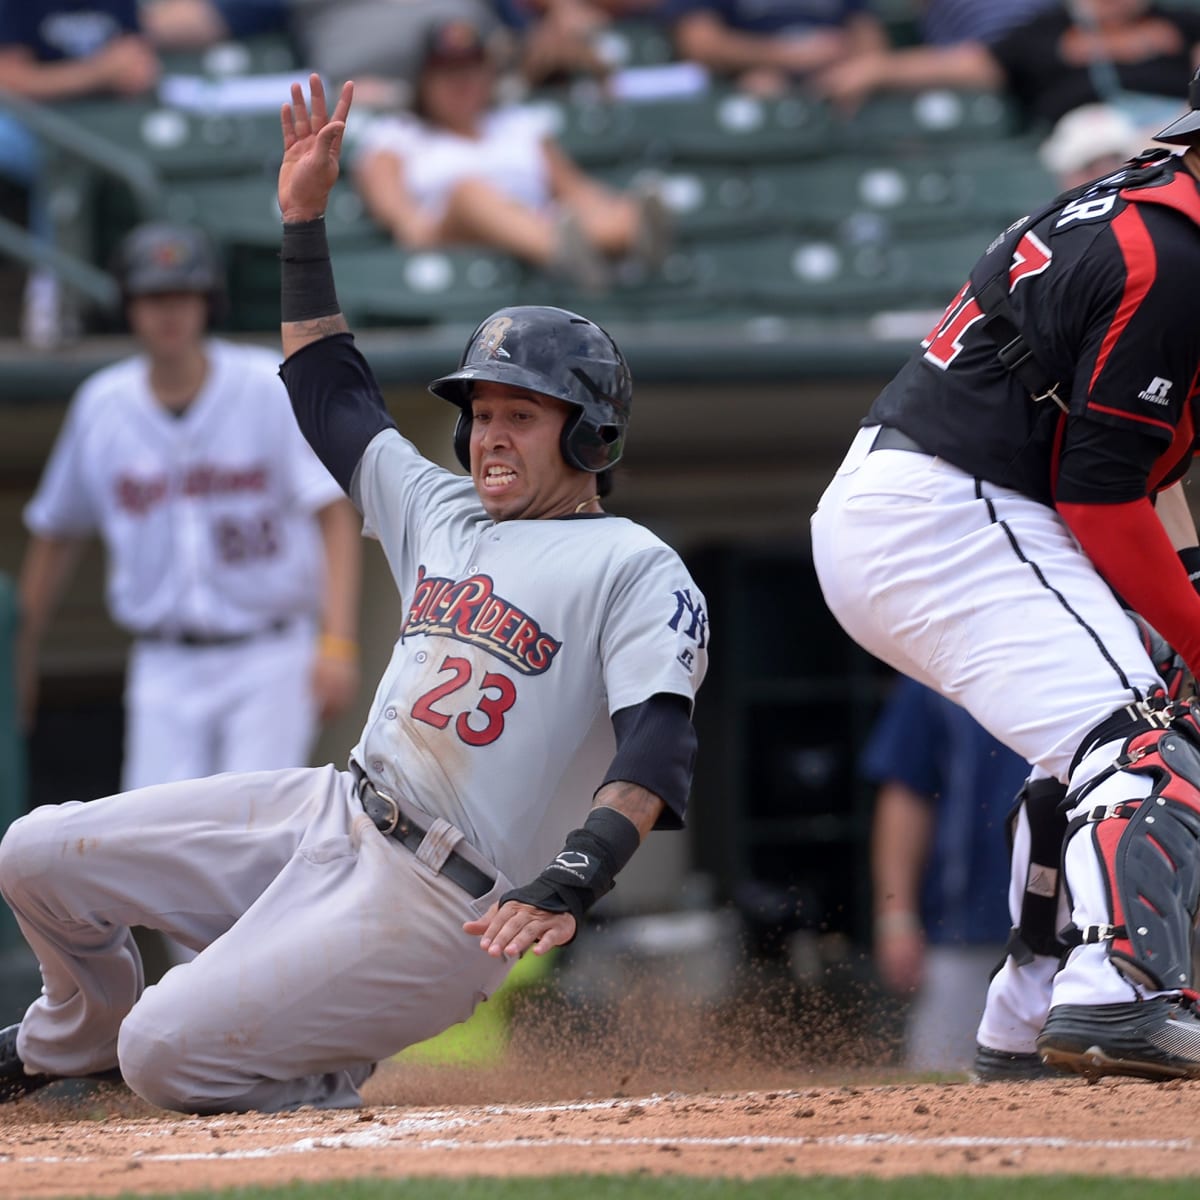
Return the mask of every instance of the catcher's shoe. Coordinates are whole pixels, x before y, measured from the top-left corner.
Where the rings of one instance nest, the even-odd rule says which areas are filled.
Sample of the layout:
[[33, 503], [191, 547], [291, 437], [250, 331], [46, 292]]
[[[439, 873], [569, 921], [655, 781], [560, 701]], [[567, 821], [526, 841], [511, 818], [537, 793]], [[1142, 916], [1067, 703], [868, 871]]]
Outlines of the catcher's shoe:
[[1057, 1074], [1057, 1070], [1043, 1062], [1041, 1055], [1034, 1052], [1007, 1052], [977, 1044], [971, 1075], [973, 1080], [980, 1083], [999, 1082], [1019, 1082], [1049, 1078]]
[[1159, 997], [1147, 1000], [1101, 1005], [1059, 1005], [1052, 1008], [1036, 1043], [1044, 1060], [1058, 1069], [1089, 1076], [1120, 1075], [1158, 1080], [1176, 1078], [1200, 1078], [1200, 1022], [1191, 1003], [1183, 997]]
[[[56, 1075], [27, 1073], [23, 1062], [17, 1053], [16, 1041], [19, 1023], [0, 1029], [0, 1104], [14, 1102], [63, 1078]], [[123, 1082], [118, 1068], [82, 1077], [97, 1082]]]

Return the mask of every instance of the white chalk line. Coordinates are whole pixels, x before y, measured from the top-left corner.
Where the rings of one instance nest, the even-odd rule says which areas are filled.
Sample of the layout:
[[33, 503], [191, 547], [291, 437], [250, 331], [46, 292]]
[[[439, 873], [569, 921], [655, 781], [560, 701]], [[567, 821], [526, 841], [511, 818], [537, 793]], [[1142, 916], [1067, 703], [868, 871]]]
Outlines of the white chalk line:
[[[1006, 1137], [960, 1136], [922, 1137], [899, 1133], [869, 1133], [822, 1136], [648, 1137], [521, 1137], [478, 1141], [446, 1137], [408, 1141], [393, 1125], [385, 1128], [336, 1136], [305, 1138], [283, 1146], [224, 1151], [181, 1153], [134, 1152], [129, 1158], [145, 1163], [255, 1160], [310, 1153], [320, 1150], [398, 1148], [395, 1143], [402, 1142], [404, 1150], [487, 1150], [584, 1148], [701, 1148], [705, 1149], [778, 1148], [800, 1149], [827, 1147], [869, 1149], [887, 1147], [930, 1149], [1061, 1150], [1065, 1149], [1187, 1152], [1198, 1148], [1195, 1139], [1077, 1139], [1062, 1137]], [[29, 1156], [2, 1154], [0, 1161], [14, 1165], [84, 1165], [113, 1160], [90, 1156]]]

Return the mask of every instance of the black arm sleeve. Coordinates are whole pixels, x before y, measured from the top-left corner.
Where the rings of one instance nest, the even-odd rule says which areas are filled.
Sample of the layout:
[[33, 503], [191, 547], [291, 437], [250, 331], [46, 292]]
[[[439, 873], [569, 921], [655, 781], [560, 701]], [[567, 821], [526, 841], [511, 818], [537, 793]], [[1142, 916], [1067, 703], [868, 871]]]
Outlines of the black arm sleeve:
[[1083, 418], [1070, 418], [1064, 439], [1055, 499], [1064, 503], [1105, 504], [1126, 503], [1146, 496], [1151, 470], [1164, 449], [1164, 441], [1141, 432], [1135, 427], [1124, 428]]
[[603, 783], [622, 781], [634, 783], [657, 795], [665, 806], [655, 825], [655, 829], [683, 829], [698, 739], [691, 721], [689, 701], [676, 694], [658, 693], [643, 703], [622, 709], [613, 714], [612, 721], [617, 741], [617, 750]]
[[356, 347], [351, 333], [341, 333], [310, 343], [286, 359], [279, 372], [286, 387], [299, 426], [310, 446], [337, 482], [348, 494], [353, 474], [368, 444], [383, 430], [396, 427], [387, 410], [371, 368]]

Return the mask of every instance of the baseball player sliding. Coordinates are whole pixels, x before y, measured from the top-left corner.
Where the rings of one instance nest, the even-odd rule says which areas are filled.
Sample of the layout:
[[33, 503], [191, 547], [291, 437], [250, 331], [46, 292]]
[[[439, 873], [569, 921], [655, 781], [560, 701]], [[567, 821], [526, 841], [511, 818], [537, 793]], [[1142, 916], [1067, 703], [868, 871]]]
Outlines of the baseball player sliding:
[[1191, 583], [1200, 559], [1196, 531], [1179, 484], [1196, 450], [1200, 328], [1187, 301], [1200, 267], [1200, 73], [1191, 85], [1192, 112], [1155, 136], [1185, 150], [1145, 152], [1116, 172], [1067, 192], [994, 239], [935, 328], [875, 402], [812, 519], [813, 556], [827, 603], [847, 631], [870, 652], [957, 702], [1033, 766], [1016, 822], [1010, 905], [1014, 929], [979, 1026], [976, 1071], [981, 1078], [1012, 1078], [1052, 1067], [1090, 1074], [1200, 1078], [1200, 1032], [1191, 949], [1200, 885], [1200, 708], [1168, 699], [1175, 689], [1154, 662], [1114, 591], [1200, 673], [1200, 601]]
[[31, 534], [19, 581], [22, 618], [17, 646], [23, 717], [32, 726], [36, 706], [38, 645], [85, 540], [99, 533], [108, 554], [108, 603], [113, 618], [134, 637], [126, 689], [126, 740], [122, 779], [124, 790], [229, 771], [305, 765], [321, 718], [331, 719], [353, 700], [358, 684], [356, 640], [360, 545], [357, 514], [297, 430], [273, 353], [206, 336], [206, 328], [223, 299], [223, 279], [214, 251], [199, 229], [152, 223], [133, 230], [117, 250], [115, 269], [139, 354], [99, 371], [85, 382], [74, 399], [26, 517]]
[[[41, 963], [45, 986], [20, 1023], [0, 1033], [0, 1093], [11, 1100], [55, 1078], [118, 1069], [137, 1094], [160, 1106], [198, 1113], [354, 1105], [376, 1062], [463, 1019], [500, 984], [518, 954], [564, 945], [651, 828], [681, 825], [696, 748], [690, 708], [706, 667], [707, 619], [703, 598], [675, 553], [642, 527], [604, 513], [599, 502], [623, 448], [631, 398], [630, 372], [613, 339], [586, 318], [559, 309], [514, 307], [489, 316], [469, 339], [459, 369], [430, 385], [460, 411], [454, 446], [471, 477], [453, 475], [420, 456], [396, 429], [339, 310], [321, 217], [334, 182], [353, 86], [346, 84], [331, 120], [316, 76], [310, 113], [298, 85], [283, 112], [285, 154], [281, 165], [283, 374], [301, 428], [382, 544], [407, 613], [347, 771], [330, 767], [220, 776], [38, 810], [14, 824], [0, 845], [0, 887]], [[162, 929], [200, 951], [144, 992], [131, 923]]]

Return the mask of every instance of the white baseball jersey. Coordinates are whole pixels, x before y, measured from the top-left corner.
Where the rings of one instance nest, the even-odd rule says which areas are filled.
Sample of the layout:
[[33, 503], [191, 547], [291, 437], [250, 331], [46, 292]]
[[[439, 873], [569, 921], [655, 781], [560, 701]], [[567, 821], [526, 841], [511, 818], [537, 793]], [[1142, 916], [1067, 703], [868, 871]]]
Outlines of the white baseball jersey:
[[620, 517], [589, 517], [491, 522], [468, 478], [456, 476], [423, 459], [399, 433], [387, 429], [370, 442], [354, 480], [354, 497], [363, 513], [365, 530], [379, 538], [405, 603], [404, 624], [353, 756], [377, 785], [452, 823], [511, 879], [531, 879], [558, 853], [568, 832], [582, 824], [615, 751], [610, 715], [662, 692], [692, 700], [706, 670], [708, 625], [704, 599], [676, 553], [643, 527]]
[[47, 536], [100, 534], [108, 550], [108, 605], [115, 620], [132, 633], [243, 634], [265, 628], [281, 617], [318, 614], [322, 595], [322, 553], [314, 512], [340, 497], [341, 491], [301, 436], [277, 370], [277, 356], [264, 349], [216, 340], [207, 343], [210, 370], [201, 392], [181, 415], [173, 415], [156, 402], [148, 383], [149, 361], [137, 355], [94, 373], [79, 389], [25, 518], [30, 531]]

